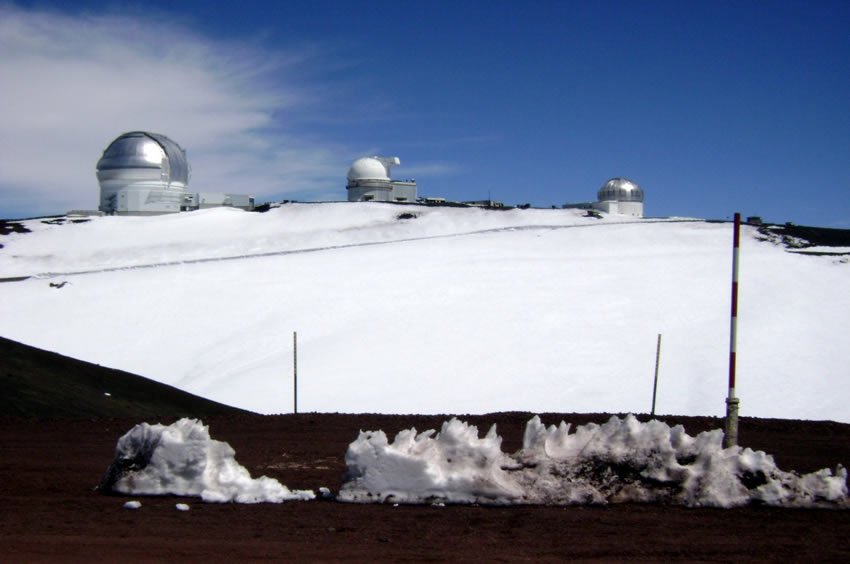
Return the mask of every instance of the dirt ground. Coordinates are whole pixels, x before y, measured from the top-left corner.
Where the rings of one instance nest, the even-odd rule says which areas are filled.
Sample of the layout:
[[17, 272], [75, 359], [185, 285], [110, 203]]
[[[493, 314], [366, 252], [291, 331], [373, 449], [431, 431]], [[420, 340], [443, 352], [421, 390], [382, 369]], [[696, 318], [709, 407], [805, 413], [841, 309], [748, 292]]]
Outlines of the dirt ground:
[[[0, 418], [0, 562], [23, 562], [300, 560], [409, 561], [442, 560], [469, 561], [784, 561], [850, 562], [850, 510], [809, 510], [756, 507], [722, 510], [634, 504], [593, 507], [520, 507], [355, 505], [320, 501], [254, 505], [206, 504], [191, 498], [139, 498], [144, 506], [135, 511], [122, 508], [128, 498], [97, 493], [93, 489], [110, 463], [117, 439], [139, 421], [134, 419], [44, 419]], [[303, 414], [278, 416], [231, 415], [206, 418], [212, 436], [235, 447], [237, 460], [256, 476], [268, 474], [293, 489], [328, 487], [335, 492], [341, 485], [346, 447], [360, 429], [383, 429], [391, 436], [404, 427], [437, 428], [446, 417], [369, 415]], [[773, 454], [781, 469], [805, 472], [850, 462], [850, 425], [827, 422], [743, 419], [741, 423], [740, 444]], [[462, 418], [477, 425], [481, 434], [496, 422], [507, 453], [517, 450], [528, 414], [504, 413]], [[690, 434], [721, 425], [717, 418], [661, 418], [670, 423], [682, 423]], [[605, 421], [606, 415], [543, 415], [543, 423]], [[177, 502], [189, 503], [191, 511], [176, 511]], [[174, 418], [147, 419], [168, 424]]]

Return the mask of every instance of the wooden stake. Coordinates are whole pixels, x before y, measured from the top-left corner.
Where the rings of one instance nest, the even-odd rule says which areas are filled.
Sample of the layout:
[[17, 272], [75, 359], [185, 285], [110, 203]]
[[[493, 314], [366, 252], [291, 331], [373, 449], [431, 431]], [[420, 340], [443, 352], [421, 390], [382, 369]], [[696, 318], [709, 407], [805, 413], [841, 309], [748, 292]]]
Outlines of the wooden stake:
[[293, 383], [294, 381], [293, 395], [294, 413], [297, 414], [298, 412], [298, 386], [297, 382], [298, 376], [297, 351], [297, 332], [293, 332]]
[[656, 402], [656, 396], [658, 380], [660, 359], [661, 342], [662, 336], [661, 334], [658, 334], [657, 341], [656, 359], [655, 366], [655, 373], [653, 389], [652, 402], [651, 415], [654, 416], [655, 414]]

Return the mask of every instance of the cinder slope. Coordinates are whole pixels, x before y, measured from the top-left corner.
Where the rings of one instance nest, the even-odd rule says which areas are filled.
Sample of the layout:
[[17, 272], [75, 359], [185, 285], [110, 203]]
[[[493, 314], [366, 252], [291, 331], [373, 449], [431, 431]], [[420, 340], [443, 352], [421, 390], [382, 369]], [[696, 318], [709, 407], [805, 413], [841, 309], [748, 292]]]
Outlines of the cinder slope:
[[122, 371], [103, 367], [25, 345], [0, 337], [0, 416], [53, 417], [99, 417], [202, 416], [231, 414], [248, 412], [190, 394], [173, 387]]

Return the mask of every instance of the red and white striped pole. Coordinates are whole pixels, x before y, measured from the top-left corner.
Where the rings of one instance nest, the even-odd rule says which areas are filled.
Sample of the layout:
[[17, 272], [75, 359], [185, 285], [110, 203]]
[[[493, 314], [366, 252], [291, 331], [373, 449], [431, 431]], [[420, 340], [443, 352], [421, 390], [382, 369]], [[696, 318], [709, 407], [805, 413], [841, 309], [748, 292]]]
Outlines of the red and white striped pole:
[[726, 400], [727, 407], [725, 425], [724, 447], [737, 446], [738, 438], [738, 415], [739, 399], [735, 396], [736, 378], [736, 352], [737, 330], [738, 290], [739, 257], [740, 241], [740, 213], [735, 213], [734, 218], [733, 253], [733, 272], [731, 306], [730, 346], [728, 396]]

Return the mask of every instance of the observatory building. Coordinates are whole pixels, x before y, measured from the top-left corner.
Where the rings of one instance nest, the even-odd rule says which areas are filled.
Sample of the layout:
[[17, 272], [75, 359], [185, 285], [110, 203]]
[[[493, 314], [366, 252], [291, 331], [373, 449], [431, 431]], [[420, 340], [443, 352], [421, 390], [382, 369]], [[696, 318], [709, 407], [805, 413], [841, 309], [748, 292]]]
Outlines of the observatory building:
[[609, 179], [598, 191], [596, 209], [609, 213], [639, 217], [643, 217], [644, 195], [642, 188], [631, 180], [620, 177]]
[[185, 151], [175, 142], [164, 135], [140, 131], [123, 133], [107, 147], [97, 165], [97, 176], [101, 191], [99, 210], [105, 213], [127, 215], [148, 215], [178, 212], [181, 208], [190, 175], [190, 169]]
[[215, 207], [233, 207], [248, 210], [254, 209], [254, 198], [248, 195], [216, 193], [191, 193], [186, 190], [189, 182], [190, 168], [185, 151], [182, 147], [165, 135], [141, 131], [133, 131], [121, 135], [109, 144], [96, 166], [100, 192], [99, 211], [107, 214], [122, 215], [155, 215]]
[[570, 203], [562, 206], [566, 208], [596, 210], [612, 214], [626, 215], [636, 217], [643, 217], [644, 205], [644, 193], [642, 187], [627, 178], [617, 177], [609, 180], [598, 190], [596, 202]]
[[398, 157], [390, 157], [372, 156], [358, 159], [352, 164], [348, 172], [346, 189], [348, 194], [348, 201], [405, 202], [417, 202], [417, 186], [415, 180], [394, 180], [390, 178], [390, 168], [401, 164]]

